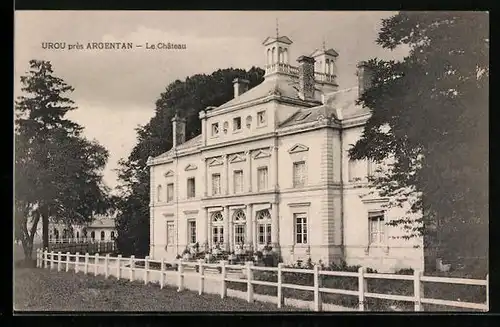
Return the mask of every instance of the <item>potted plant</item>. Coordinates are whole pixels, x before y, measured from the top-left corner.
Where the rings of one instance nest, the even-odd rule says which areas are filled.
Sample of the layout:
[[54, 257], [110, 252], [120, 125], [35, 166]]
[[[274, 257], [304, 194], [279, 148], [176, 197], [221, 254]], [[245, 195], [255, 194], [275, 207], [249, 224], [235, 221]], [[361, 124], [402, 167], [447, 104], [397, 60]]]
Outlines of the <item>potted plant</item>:
[[243, 246], [241, 244], [237, 244], [235, 245], [235, 249], [234, 251], [235, 255], [239, 256], [239, 255], [243, 254]]
[[263, 257], [263, 253], [260, 251], [256, 251], [254, 255], [254, 261], [258, 262]]
[[212, 252], [214, 256], [217, 256], [221, 254], [221, 250], [219, 244], [217, 243], [213, 249]]
[[212, 261], [213, 256], [211, 252], [209, 251], [208, 250], [205, 254], [205, 262], [209, 263], [210, 262]]
[[228, 260], [230, 264], [233, 264], [234, 262], [237, 258], [237, 257], [234, 252], [231, 252], [228, 257]]
[[191, 258], [191, 253], [189, 249], [187, 248], [183, 251], [182, 256], [182, 258], [185, 260], [190, 260]]
[[268, 244], [265, 245], [267, 246], [264, 246], [262, 253], [265, 256], [269, 255], [271, 253], [272, 249], [272, 247]]

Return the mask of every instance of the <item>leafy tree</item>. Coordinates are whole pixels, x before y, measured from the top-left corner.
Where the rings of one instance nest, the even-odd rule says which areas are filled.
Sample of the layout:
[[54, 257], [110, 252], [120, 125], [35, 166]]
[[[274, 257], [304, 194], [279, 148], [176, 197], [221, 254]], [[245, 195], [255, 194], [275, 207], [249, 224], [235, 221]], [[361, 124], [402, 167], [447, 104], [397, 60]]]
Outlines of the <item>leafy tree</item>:
[[[390, 158], [391, 162], [386, 172], [372, 179], [382, 194], [401, 199], [411, 194], [418, 195], [412, 199], [412, 212], [423, 212], [423, 218], [415, 220], [403, 217], [392, 224], [405, 227], [408, 237], [423, 235], [427, 246], [439, 248], [438, 255], [451, 261], [466, 258], [487, 258], [488, 248], [488, 141], [489, 29], [489, 14], [482, 12], [401, 12], [394, 16], [383, 20], [377, 43], [385, 48], [392, 49], [402, 46], [410, 47], [409, 54], [401, 61], [386, 61], [375, 59], [368, 61], [368, 66], [372, 73], [372, 86], [360, 97], [360, 102], [371, 109], [372, 115], [365, 127], [362, 137], [350, 151], [351, 159], [371, 159], [379, 162]], [[482, 261], [484, 270], [488, 262]]]
[[73, 91], [73, 88], [54, 75], [51, 62], [31, 60], [29, 73], [21, 78], [22, 90], [26, 95], [18, 97], [15, 107], [16, 111], [15, 128], [15, 219], [16, 235], [20, 236], [27, 260], [31, 258], [34, 237], [40, 220], [42, 220], [44, 248], [48, 246], [48, 230], [49, 220], [69, 225], [90, 222], [93, 213], [104, 213], [109, 207], [107, 189], [102, 181], [102, 171], [108, 159], [108, 151], [96, 142], [87, 140], [81, 134], [84, 128], [65, 118], [66, 112], [76, 109], [73, 105], [73, 101], [63, 95]]
[[144, 126], [137, 128], [138, 142], [132, 151], [127, 160], [121, 160], [119, 172], [121, 198], [118, 202], [119, 212], [117, 218], [117, 227], [118, 231], [117, 244], [120, 251], [126, 255], [135, 254], [143, 257], [149, 253], [149, 213], [150, 187], [149, 170], [146, 166], [146, 162], [149, 156], [158, 156], [172, 147], [172, 125], [171, 120], [177, 113], [187, 119], [186, 134], [187, 139], [200, 134], [201, 125], [197, 114], [208, 106], [219, 106], [233, 98], [233, 86], [232, 81], [237, 77], [247, 78], [250, 82], [250, 87], [254, 87], [263, 81], [264, 70], [253, 67], [248, 71], [237, 69], [226, 69], [216, 71], [210, 75], [200, 74], [189, 77], [184, 81], [177, 80], [171, 83], [156, 102], [155, 116]]

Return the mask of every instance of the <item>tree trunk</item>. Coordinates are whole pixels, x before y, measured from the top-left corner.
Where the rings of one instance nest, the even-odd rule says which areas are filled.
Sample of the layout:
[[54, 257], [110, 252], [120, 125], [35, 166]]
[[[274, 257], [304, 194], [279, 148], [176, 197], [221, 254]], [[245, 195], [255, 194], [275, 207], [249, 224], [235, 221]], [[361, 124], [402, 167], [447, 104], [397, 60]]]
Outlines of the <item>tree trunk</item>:
[[42, 208], [41, 212], [42, 220], [42, 235], [43, 245], [43, 249], [48, 249], [49, 245], [49, 222], [48, 211], [46, 208]]

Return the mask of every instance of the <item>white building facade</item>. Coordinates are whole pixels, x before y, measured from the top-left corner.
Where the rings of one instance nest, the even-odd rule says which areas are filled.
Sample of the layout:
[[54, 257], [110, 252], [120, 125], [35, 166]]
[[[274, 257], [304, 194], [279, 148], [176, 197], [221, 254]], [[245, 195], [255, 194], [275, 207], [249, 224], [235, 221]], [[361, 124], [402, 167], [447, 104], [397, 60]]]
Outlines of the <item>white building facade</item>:
[[383, 272], [403, 268], [423, 269], [423, 253], [420, 238], [409, 241], [392, 238], [401, 234], [399, 228], [386, 226], [387, 221], [400, 218], [405, 209], [388, 209], [384, 206], [389, 200], [371, 195], [367, 177], [374, 172], [375, 165], [367, 162], [349, 160], [348, 150], [362, 134], [363, 127], [370, 115], [370, 110], [355, 104], [361, 90], [366, 87], [369, 79], [361, 64], [359, 68], [359, 86], [340, 90], [336, 82], [336, 62], [338, 55], [333, 49], [318, 49], [309, 56], [299, 56], [297, 67], [290, 64], [292, 41], [284, 36], [267, 38], [263, 44], [266, 56], [265, 81], [248, 91], [248, 81], [237, 78], [234, 82], [234, 99], [218, 107], [209, 107], [200, 113], [202, 134], [185, 141], [185, 121], [177, 116], [173, 120], [173, 147], [168, 152], [148, 160], [151, 182], [150, 219], [150, 257], [173, 259], [188, 246], [198, 243], [202, 250], [218, 246], [232, 252], [238, 243], [248, 250], [259, 250], [269, 243], [286, 263], [310, 259], [314, 262], [331, 263], [343, 259], [350, 265], [361, 264]]

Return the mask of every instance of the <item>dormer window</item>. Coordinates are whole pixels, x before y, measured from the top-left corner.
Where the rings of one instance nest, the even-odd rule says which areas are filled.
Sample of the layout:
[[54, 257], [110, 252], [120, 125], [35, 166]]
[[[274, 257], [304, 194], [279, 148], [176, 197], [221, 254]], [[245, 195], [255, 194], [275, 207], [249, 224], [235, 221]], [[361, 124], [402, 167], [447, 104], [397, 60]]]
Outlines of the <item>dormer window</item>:
[[246, 126], [249, 130], [251, 128], [252, 118], [252, 116], [247, 116], [246, 121]]
[[237, 117], [233, 119], [233, 131], [236, 131], [241, 130], [241, 117]]
[[226, 134], [228, 130], [228, 122], [226, 122], [228, 121], [224, 122], [223, 127], [224, 134]]
[[212, 136], [217, 136], [219, 132], [219, 124], [217, 123], [213, 123], [212, 126]]
[[257, 124], [258, 126], [262, 126], [266, 124], [266, 113], [265, 111], [261, 111], [257, 113]]

